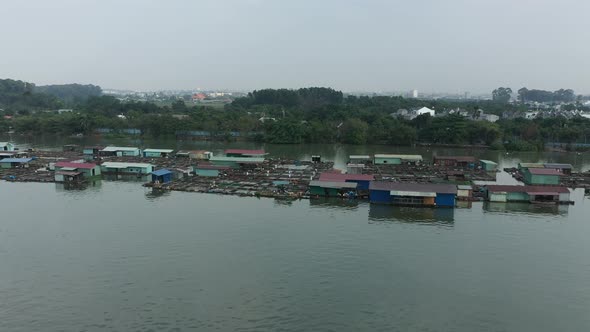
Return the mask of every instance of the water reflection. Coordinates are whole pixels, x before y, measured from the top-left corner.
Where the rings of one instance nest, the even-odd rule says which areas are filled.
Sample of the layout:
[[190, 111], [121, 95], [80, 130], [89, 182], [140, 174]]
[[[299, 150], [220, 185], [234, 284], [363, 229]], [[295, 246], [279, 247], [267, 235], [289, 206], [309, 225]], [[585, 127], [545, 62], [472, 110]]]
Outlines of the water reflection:
[[387, 205], [371, 204], [369, 208], [369, 221], [380, 222], [393, 221], [397, 222], [414, 223], [434, 224], [439, 225], [452, 226], [454, 221], [454, 209], [438, 208], [410, 207], [395, 206]]
[[313, 198], [309, 200], [310, 204], [310, 207], [315, 208], [320, 208], [341, 209], [354, 209], [358, 208], [362, 204], [369, 204], [365, 202], [361, 202], [358, 200], [329, 197], [321, 197], [317, 198]]
[[155, 188], [151, 188], [153, 189], [146, 191], [145, 196], [147, 200], [152, 201], [162, 197], [166, 197], [171, 195], [171, 192], [168, 190], [164, 190]]
[[69, 182], [59, 183], [55, 183], [55, 187], [57, 192], [68, 191], [82, 191], [88, 188], [93, 188], [100, 189], [102, 186], [102, 181], [99, 179], [95, 180], [78, 183]]
[[568, 214], [569, 209], [569, 205], [543, 205], [526, 203], [512, 202], [483, 202], [483, 210], [487, 213], [504, 213], [508, 214], [521, 213], [539, 215], [560, 215], [564, 216]]
[[149, 176], [136, 175], [126, 174], [104, 174], [103, 172], [102, 177], [104, 180], [113, 181], [137, 182], [146, 183], [144, 182], [149, 182]]

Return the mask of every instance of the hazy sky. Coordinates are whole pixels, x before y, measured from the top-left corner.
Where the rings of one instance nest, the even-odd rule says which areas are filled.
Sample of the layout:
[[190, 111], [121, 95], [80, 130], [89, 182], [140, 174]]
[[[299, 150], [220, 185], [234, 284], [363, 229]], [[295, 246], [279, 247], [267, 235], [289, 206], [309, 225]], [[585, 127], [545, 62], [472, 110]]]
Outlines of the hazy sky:
[[69, 0], [0, 0], [0, 78], [14, 78], [42, 84], [91, 83], [107, 88], [132, 89], [177, 89], [210, 88], [247, 90], [271, 87], [327, 86], [346, 91], [384, 91], [417, 89], [424, 92], [488, 91], [499, 86], [557, 89], [570, 87], [581, 93], [590, 93], [590, 0], [357, 0], [189, 0], [185, 1]]

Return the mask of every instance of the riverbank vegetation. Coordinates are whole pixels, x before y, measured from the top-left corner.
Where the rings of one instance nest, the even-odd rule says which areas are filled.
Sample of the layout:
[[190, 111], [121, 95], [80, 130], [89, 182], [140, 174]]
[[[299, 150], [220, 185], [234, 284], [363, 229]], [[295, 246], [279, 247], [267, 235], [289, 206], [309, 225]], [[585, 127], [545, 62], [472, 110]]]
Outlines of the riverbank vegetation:
[[[271, 143], [328, 143], [409, 145], [417, 143], [432, 144], [483, 144], [498, 149], [521, 150], [540, 150], [548, 142], [560, 142], [565, 144], [586, 143], [590, 136], [590, 120], [580, 117], [569, 119], [563, 117], [541, 118], [530, 120], [521, 118], [501, 119], [497, 122], [477, 121], [455, 114], [440, 116], [421, 115], [410, 120], [398, 117], [394, 114], [397, 110], [428, 107], [439, 112], [460, 109], [471, 113], [481, 108], [488, 114], [501, 115], [505, 112], [524, 112], [527, 108], [521, 103], [506, 103], [506, 89], [494, 91], [495, 100], [474, 101], [456, 100], [424, 100], [385, 96], [345, 96], [342, 92], [327, 88], [307, 88], [295, 90], [279, 89], [259, 90], [237, 99], [223, 109], [187, 105], [182, 99], [166, 107], [146, 102], [123, 102], [111, 96], [101, 95], [99, 87], [70, 85], [39, 89], [32, 84], [19, 81], [0, 80], [0, 106], [3, 115], [0, 119], [0, 131], [5, 132], [11, 129], [18, 133], [47, 133], [65, 135], [94, 133], [100, 131], [120, 132], [131, 128], [143, 135], [162, 136], [201, 134], [219, 138], [231, 139], [237, 137]], [[74, 111], [56, 112], [65, 105], [71, 107]], [[566, 90], [564, 98], [571, 99], [570, 92]]]

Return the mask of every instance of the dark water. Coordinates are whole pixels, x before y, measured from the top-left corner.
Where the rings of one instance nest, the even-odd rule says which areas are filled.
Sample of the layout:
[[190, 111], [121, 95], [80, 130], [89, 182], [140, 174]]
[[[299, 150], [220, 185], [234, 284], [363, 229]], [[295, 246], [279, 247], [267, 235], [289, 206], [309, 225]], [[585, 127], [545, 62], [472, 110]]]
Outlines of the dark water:
[[[11, 331], [459, 331], [590, 331], [590, 202], [580, 190], [573, 192], [574, 206], [546, 207], [518, 204], [472, 204], [471, 208], [425, 209], [378, 206], [343, 200], [282, 201], [187, 193], [154, 194], [137, 183], [101, 181], [84, 190], [65, 190], [61, 185], [0, 182], [0, 201], [3, 207], [0, 219], [0, 331]], [[302, 156], [310, 151], [332, 157], [365, 151], [394, 152], [396, 148], [364, 147], [299, 146], [295, 147], [267, 146], [268, 151]], [[539, 155], [547, 160], [574, 160], [582, 155]], [[517, 157], [498, 154], [498, 160], [509, 165]]]

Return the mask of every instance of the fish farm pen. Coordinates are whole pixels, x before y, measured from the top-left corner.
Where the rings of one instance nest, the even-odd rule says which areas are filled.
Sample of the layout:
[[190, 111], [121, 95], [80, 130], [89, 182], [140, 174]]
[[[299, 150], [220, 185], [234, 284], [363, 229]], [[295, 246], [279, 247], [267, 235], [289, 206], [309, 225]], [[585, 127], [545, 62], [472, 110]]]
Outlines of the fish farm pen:
[[[463, 156], [456, 157], [444, 156], [436, 157], [432, 163], [423, 161], [420, 155], [399, 155], [351, 156], [345, 170], [334, 170], [334, 162], [322, 160], [320, 155], [305, 161], [270, 157], [262, 150], [227, 150], [225, 154], [217, 156], [207, 151], [180, 151], [175, 154], [169, 150], [126, 147], [89, 147], [84, 149], [68, 146], [62, 151], [6, 151], [0, 154], [0, 179], [17, 182], [58, 182], [85, 183], [99, 178], [110, 179], [133, 179], [154, 190], [166, 190], [248, 196], [284, 198], [311, 198], [320, 197], [369, 198], [369, 184], [374, 181], [385, 182], [424, 184], [449, 184], [457, 186], [456, 200], [486, 200], [485, 189], [473, 183], [479, 181], [496, 181], [497, 163]], [[506, 169], [511, 174], [528, 185], [548, 185], [590, 189], [590, 172], [573, 172], [570, 164], [541, 164], [521, 163], [518, 168]]]

